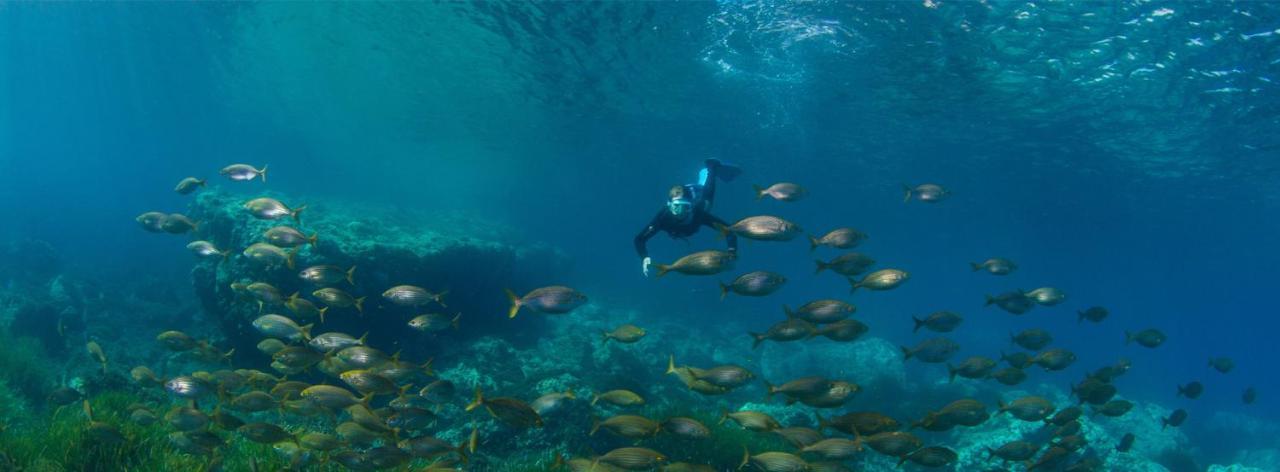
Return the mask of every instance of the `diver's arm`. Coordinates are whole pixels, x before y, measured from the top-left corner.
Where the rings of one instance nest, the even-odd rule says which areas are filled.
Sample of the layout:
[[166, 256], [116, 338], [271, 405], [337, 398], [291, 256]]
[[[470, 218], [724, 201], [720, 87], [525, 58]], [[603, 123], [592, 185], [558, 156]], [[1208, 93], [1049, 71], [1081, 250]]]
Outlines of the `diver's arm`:
[[[726, 222], [715, 216], [709, 213], [704, 213], [705, 217], [703, 220], [703, 224], [718, 231], [722, 231], [721, 229], [729, 226]], [[729, 252], [736, 254], [737, 246], [737, 238], [735, 232], [724, 230], [726, 240]]]
[[663, 225], [663, 219], [665, 209], [659, 211], [647, 225], [635, 236], [634, 241], [635, 250], [640, 258], [648, 258], [646, 244], [649, 239], [662, 229]]

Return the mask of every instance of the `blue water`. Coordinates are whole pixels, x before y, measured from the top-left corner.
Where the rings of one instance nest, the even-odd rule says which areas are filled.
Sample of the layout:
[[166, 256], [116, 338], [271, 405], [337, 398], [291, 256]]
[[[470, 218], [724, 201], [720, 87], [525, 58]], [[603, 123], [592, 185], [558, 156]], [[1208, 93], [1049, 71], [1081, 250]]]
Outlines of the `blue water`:
[[[713, 212], [730, 221], [757, 213], [782, 215], [814, 234], [848, 224], [871, 235], [861, 250], [913, 276], [900, 290], [852, 296], [876, 336], [913, 344], [908, 316], [946, 309], [967, 315], [966, 325], [952, 337], [969, 351], [1005, 349], [1008, 330], [1044, 327], [1081, 358], [1055, 377], [1064, 388], [1088, 371], [1127, 356], [1135, 367], [1119, 384], [1124, 395], [1192, 411], [1187, 430], [1196, 440], [1196, 418], [1227, 410], [1280, 421], [1275, 372], [1279, 220], [1280, 76], [1280, 5], [1257, 2], [944, 2], [936, 9], [913, 2], [809, 2], [374, 4], [0, 4], [0, 228], [0, 240], [41, 239], [56, 246], [78, 271], [134, 277], [185, 277], [191, 264], [180, 245], [141, 233], [131, 218], [148, 209], [182, 210], [187, 200], [169, 191], [182, 175], [212, 175], [230, 162], [271, 165], [270, 188], [298, 196], [342, 199], [389, 208], [446, 210], [479, 215], [518, 228], [521, 238], [561, 247], [575, 263], [569, 284], [611, 305], [685, 315], [692, 338], [729, 319], [771, 324], [781, 304], [846, 292], [847, 285], [837, 277], [813, 277], [808, 245], [743, 241], [739, 267], [766, 268], [788, 275], [789, 285], [772, 298], [719, 300], [711, 280], [643, 277], [630, 240], [660, 206], [670, 185], [691, 182], [707, 156], [743, 166], [742, 177], [721, 187]], [[1016, 318], [982, 304], [983, 295], [1047, 285], [1063, 288], [1069, 301]], [[649, 251], [660, 262], [724, 243], [705, 230], [686, 243], [656, 236]], [[754, 201], [750, 184], [802, 183], [811, 195], [801, 202]], [[902, 203], [901, 184], [940, 183], [954, 193], [942, 204]], [[967, 263], [994, 256], [1017, 260], [1021, 270], [1005, 279], [972, 273]], [[1156, 351], [1124, 345], [1123, 331], [1162, 329], [1170, 340]], [[1113, 315], [1101, 325], [1076, 324], [1075, 309], [1105, 305]], [[1175, 398], [1175, 385], [1197, 379], [1207, 386], [1197, 401]], [[1223, 376], [1204, 365], [1209, 356], [1231, 356], [1238, 368]], [[1260, 394], [1256, 405], [1241, 405], [1240, 392], [1252, 384]]]

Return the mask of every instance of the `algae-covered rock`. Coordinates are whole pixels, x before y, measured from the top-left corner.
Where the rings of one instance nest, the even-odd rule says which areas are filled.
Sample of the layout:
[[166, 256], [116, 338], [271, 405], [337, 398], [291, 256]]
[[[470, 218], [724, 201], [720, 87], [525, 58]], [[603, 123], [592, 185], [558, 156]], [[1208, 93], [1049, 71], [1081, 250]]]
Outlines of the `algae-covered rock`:
[[[309, 200], [286, 195], [266, 194], [294, 207], [307, 205], [298, 222], [288, 219], [270, 221], [256, 219], [243, 208], [244, 202], [257, 196], [210, 190], [197, 195], [188, 214], [201, 223], [195, 236], [233, 254], [228, 259], [200, 259], [192, 272], [192, 282], [205, 312], [218, 322], [226, 336], [236, 344], [238, 354], [251, 352], [260, 338], [249, 323], [262, 313], [290, 314], [284, 306], [260, 306], [232, 288], [232, 283], [266, 282], [278, 288], [284, 297], [294, 293], [316, 302], [311, 293], [318, 288], [300, 279], [297, 272], [305, 267], [324, 264], [347, 269], [355, 266], [353, 284], [342, 280], [335, 287], [363, 299], [363, 314], [353, 307], [329, 309], [324, 323], [316, 325], [315, 332], [340, 331], [356, 335], [368, 331], [370, 342], [384, 348], [404, 350], [406, 356], [424, 357], [434, 354], [437, 346], [483, 334], [506, 333], [516, 340], [535, 338], [543, 317], [528, 314], [515, 320], [506, 319], [506, 287], [519, 291], [563, 281], [570, 268], [567, 257], [552, 248], [538, 244], [519, 244], [516, 232], [466, 215], [427, 215], [404, 209], [388, 210]], [[300, 246], [293, 257], [294, 267], [260, 265], [241, 254], [248, 246], [263, 241], [266, 230], [279, 225], [292, 226], [307, 236], [316, 235], [317, 243]], [[416, 285], [435, 292], [448, 291], [443, 300], [447, 306], [400, 307], [384, 301], [381, 295], [385, 289], [402, 284]], [[426, 312], [462, 313], [458, 330], [429, 334], [408, 329], [407, 320]], [[320, 320], [298, 320], [306, 324]]]

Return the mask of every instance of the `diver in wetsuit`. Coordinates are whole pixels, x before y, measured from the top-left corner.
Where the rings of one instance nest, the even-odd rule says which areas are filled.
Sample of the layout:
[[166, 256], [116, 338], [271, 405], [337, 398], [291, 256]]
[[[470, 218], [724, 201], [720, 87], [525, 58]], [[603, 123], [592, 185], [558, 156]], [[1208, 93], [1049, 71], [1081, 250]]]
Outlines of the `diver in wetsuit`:
[[[669, 191], [669, 200], [653, 219], [633, 240], [637, 253], [642, 259], [642, 273], [648, 277], [651, 262], [646, 246], [647, 241], [659, 231], [666, 231], [670, 237], [683, 239], [694, 234], [703, 226], [715, 228], [719, 225], [728, 226], [726, 222], [710, 213], [715, 192], [717, 179], [732, 181], [741, 171], [737, 167], [722, 163], [716, 159], [707, 159], [704, 168], [699, 174], [699, 183], [676, 186]], [[737, 244], [736, 235], [731, 232], [726, 235], [729, 252], [736, 254]]]

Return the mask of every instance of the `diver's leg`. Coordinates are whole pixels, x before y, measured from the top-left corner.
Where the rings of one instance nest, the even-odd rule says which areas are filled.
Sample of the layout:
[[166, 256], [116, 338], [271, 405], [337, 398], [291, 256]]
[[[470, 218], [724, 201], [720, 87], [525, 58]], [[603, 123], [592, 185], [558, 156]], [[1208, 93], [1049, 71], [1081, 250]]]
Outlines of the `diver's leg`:
[[703, 211], [708, 211], [712, 206], [716, 188], [718, 170], [721, 164], [715, 159], [708, 159], [704, 168], [699, 173], [698, 185], [701, 189], [700, 196], [700, 206]]

